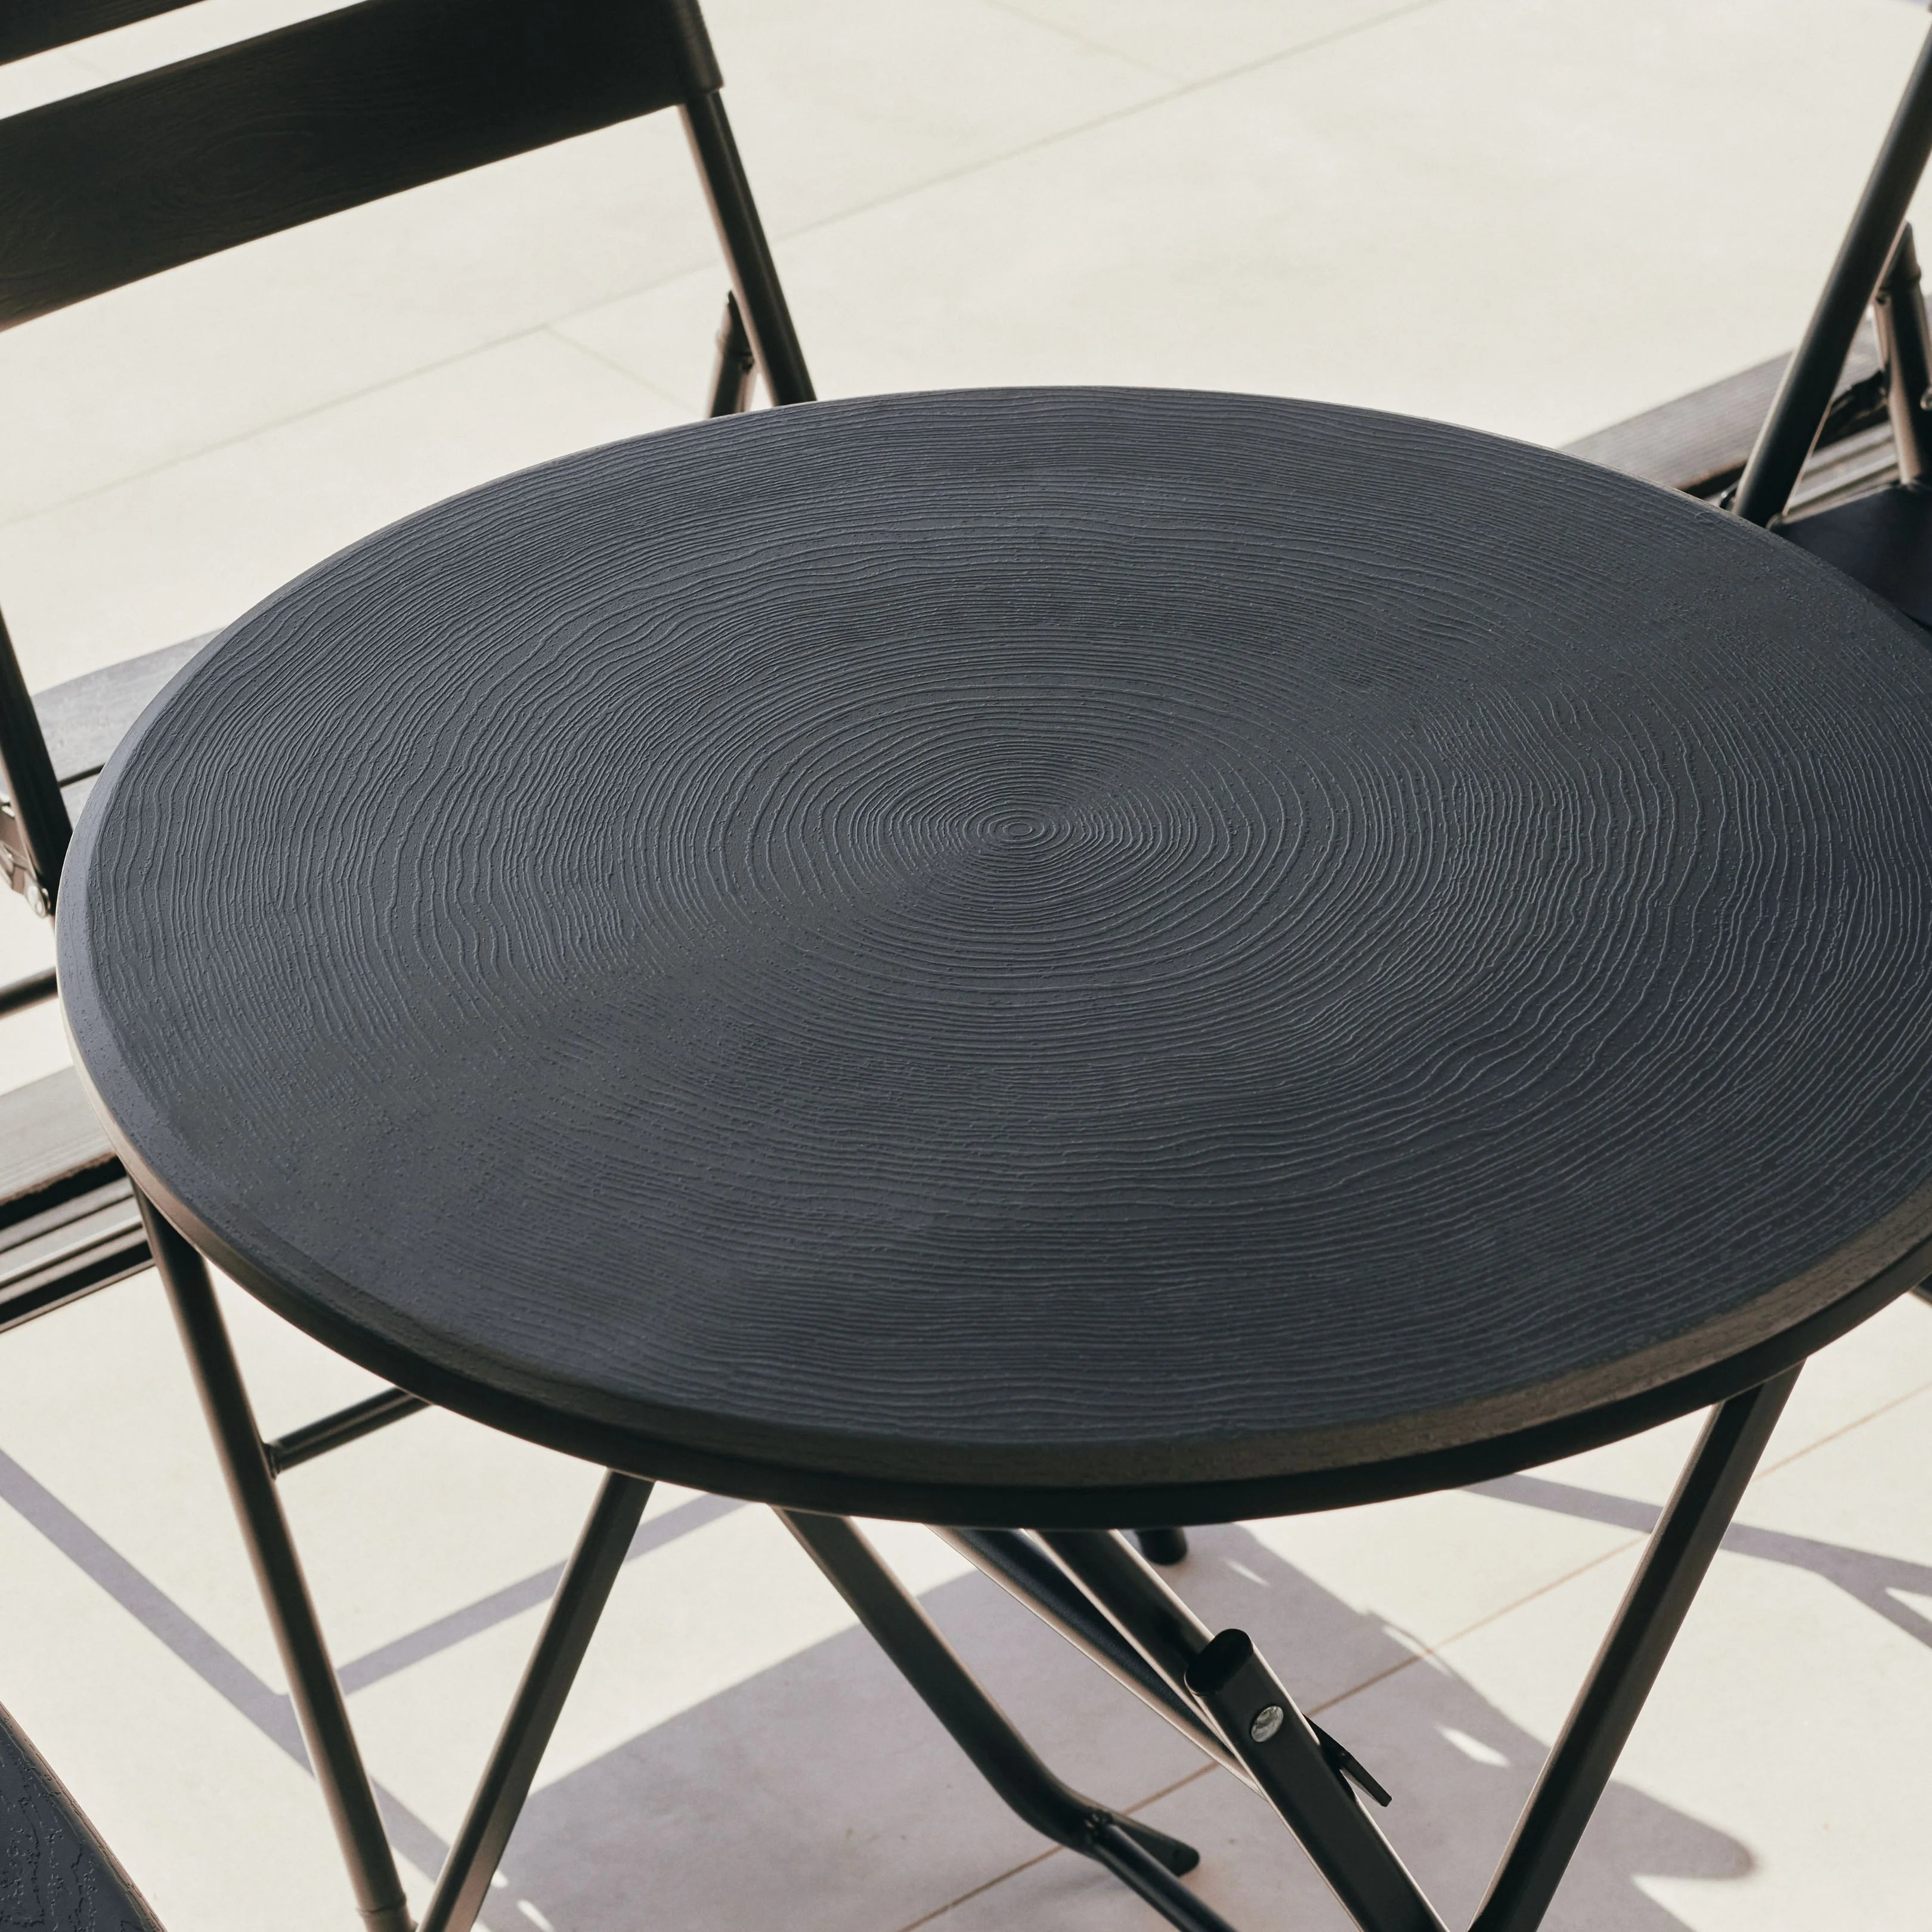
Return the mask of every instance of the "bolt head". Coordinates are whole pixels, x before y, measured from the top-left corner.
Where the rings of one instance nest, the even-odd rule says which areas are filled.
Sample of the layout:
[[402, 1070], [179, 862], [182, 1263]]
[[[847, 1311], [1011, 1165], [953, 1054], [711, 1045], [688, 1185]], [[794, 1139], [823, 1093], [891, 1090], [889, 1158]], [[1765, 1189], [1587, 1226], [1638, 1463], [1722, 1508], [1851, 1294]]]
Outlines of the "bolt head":
[[1263, 1743], [1272, 1738], [1282, 1726], [1286, 1714], [1283, 1708], [1278, 1704], [1268, 1704], [1256, 1712], [1252, 1719], [1249, 1728], [1249, 1736], [1256, 1743]]

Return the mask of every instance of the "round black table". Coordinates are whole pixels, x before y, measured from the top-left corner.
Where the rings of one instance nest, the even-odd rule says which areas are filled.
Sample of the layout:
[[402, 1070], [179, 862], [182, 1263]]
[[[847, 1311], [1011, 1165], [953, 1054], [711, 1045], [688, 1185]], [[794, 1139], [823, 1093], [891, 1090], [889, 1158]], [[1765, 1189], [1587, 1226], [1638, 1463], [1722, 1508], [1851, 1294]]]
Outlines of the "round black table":
[[157, 700], [107, 768], [76, 837], [58, 933], [61, 982], [79, 1058], [133, 1173], [197, 1245], [299, 1326], [422, 1396], [613, 1468], [806, 1508], [1066, 1528], [1269, 1514], [1466, 1480], [1606, 1438], [1762, 1382], [1932, 1268], [1932, 658], [1922, 633], [1774, 537], [1580, 462], [1454, 428], [1340, 408], [1188, 392], [1069, 390], [897, 397], [773, 411], [612, 446], [508, 478], [401, 522], [322, 564], [236, 623]]

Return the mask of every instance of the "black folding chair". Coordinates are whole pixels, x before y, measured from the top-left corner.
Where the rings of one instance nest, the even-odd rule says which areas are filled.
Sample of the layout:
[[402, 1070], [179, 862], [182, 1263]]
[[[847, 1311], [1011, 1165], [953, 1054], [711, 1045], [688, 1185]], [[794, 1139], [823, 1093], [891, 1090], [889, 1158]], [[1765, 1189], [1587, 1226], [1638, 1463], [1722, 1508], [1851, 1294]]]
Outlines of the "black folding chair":
[[[710, 413], [742, 410], [758, 375], [775, 404], [809, 401], [813, 392], [718, 92], [722, 81], [695, 0], [362, 0], [337, 11], [0, 121], [0, 328], [40, 316], [160, 271], [405, 189], [664, 108], [679, 110], [712, 213], [733, 286], [719, 333]], [[0, 1328], [153, 1263], [169, 1294], [362, 1918], [372, 1932], [409, 1932], [398, 1876], [274, 1485], [281, 1473], [427, 1406], [392, 1388], [272, 1442], [262, 1440], [204, 1262], [141, 1198], [102, 1136], [74, 1075], [58, 1074], [0, 1101]], [[1072, 1792], [1038, 1762], [856, 1532], [828, 1518], [790, 1526], [1002, 1798], [1037, 1830], [1108, 1868], [1178, 1924], [1209, 1929], [1221, 1922], [1172, 1879], [1197, 1862], [1192, 1850]], [[206, 638], [171, 646], [30, 699], [3, 622], [0, 628], [0, 869], [40, 911], [54, 914], [73, 815], [128, 724]], [[459, 1932], [472, 1920], [641, 1511], [650, 1485], [611, 1476], [600, 1492], [423, 1922], [423, 1932]], [[188, 4], [188, 0], [16, 0], [0, 27], [0, 62]], [[1063, 1607], [1109, 1669], [1201, 1731], [1150, 1666], [1102, 1620], [1076, 1604]], [[990, 1535], [976, 1554], [1022, 1594], [1051, 1609], [1066, 1587], [1036, 1576], [1018, 1539]], [[55, 995], [50, 973], [0, 989], [0, 1016]], [[1148, 1554], [1172, 1562], [1186, 1552], [1180, 1531], [1140, 1532]]]
[[159, 1922], [76, 1803], [4, 1708], [0, 1707], [0, 1924], [24, 1932], [161, 1932]]

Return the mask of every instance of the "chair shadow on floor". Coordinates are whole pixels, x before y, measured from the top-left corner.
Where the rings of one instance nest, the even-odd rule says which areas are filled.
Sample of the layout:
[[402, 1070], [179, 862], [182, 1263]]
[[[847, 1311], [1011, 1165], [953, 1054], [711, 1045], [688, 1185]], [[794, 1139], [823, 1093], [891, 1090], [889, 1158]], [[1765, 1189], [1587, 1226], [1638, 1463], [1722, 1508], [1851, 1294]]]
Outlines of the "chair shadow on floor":
[[[512, 1842], [488, 1917], [494, 1932], [533, 1924], [562, 1932], [630, 1932], [640, 1916], [700, 1932], [782, 1924], [790, 1932], [897, 1932], [940, 1919], [948, 1932], [1027, 1926], [1045, 1932], [1150, 1932], [1160, 1922], [1095, 1866], [1048, 1847], [1009, 1817], [869, 1641], [856, 1629], [820, 1644], [672, 1719], [535, 1794]], [[1174, 1578], [1210, 1621], [1238, 1615], [1298, 1694], [1314, 1706], [1384, 1672], [1400, 1673], [1364, 1709], [1346, 1702], [1325, 1720], [1397, 1795], [1388, 1828], [1454, 1928], [1468, 1924], [1545, 1751], [1468, 1684], [1286, 1563], [1242, 1528], [1197, 1531], [1193, 1555]], [[986, 1580], [968, 1575], [924, 1594], [926, 1610], [1053, 1767], [1088, 1795], [1191, 1839], [1204, 1854], [1192, 1885], [1245, 1932], [1346, 1932], [1348, 1922], [1267, 1808]], [[1752, 1870], [1749, 1851], [1726, 1835], [1620, 1784], [1612, 1785], [1546, 1924], [1597, 1932], [1667, 1932], [1682, 1922], [1639, 1888], [1636, 1875], [1734, 1880]]]

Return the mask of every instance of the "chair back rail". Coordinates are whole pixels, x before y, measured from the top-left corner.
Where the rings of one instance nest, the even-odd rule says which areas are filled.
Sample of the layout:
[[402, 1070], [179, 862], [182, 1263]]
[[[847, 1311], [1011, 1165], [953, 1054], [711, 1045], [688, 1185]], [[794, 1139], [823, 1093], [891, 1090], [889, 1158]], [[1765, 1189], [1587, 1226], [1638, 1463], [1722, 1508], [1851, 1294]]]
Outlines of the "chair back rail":
[[0, 64], [53, 49], [111, 30], [193, 4], [194, 0], [8, 0], [3, 15], [0, 15]]
[[[361, 0], [359, 4], [0, 120], [0, 328], [14, 326], [161, 271], [370, 200], [714, 92], [722, 82], [698, 9], [681, 0]], [[132, 18], [166, 10], [152, 0], [86, 0], [62, 7], [38, 0], [29, 14]]]

